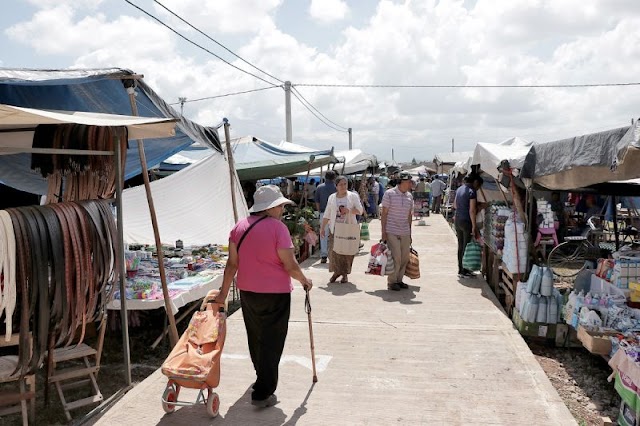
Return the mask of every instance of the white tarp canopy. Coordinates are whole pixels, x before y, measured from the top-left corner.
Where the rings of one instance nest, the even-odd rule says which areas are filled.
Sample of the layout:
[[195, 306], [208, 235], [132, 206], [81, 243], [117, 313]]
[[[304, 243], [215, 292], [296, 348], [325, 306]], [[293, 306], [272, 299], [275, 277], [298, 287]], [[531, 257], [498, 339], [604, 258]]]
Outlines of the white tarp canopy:
[[41, 124], [77, 124], [93, 126], [126, 126], [128, 130], [128, 137], [132, 140], [138, 139], [170, 137], [175, 135], [175, 119], [169, 119], [147, 118], [97, 113], [53, 110], [43, 110], [5, 105], [0, 103], [0, 132], [2, 132], [2, 142], [0, 148], [0, 152], [7, 153], [30, 149], [32, 146], [35, 127]]
[[473, 151], [467, 151], [463, 152], [441, 153], [435, 155], [433, 162], [438, 166], [445, 165], [453, 165], [458, 162], [462, 162], [466, 161], [473, 156]]
[[476, 146], [471, 160], [470, 165], [479, 165], [481, 170], [497, 180], [499, 174], [498, 167], [501, 162], [505, 160], [509, 162], [511, 168], [522, 169], [526, 158], [533, 145], [532, 143], [520, 138], [512, 138], [499, 144], [479, 143]]
[[545, 143], [535, 144], [529, 152], [521, 176], [525, 178], [532, 178], [535, 183], [551, 190], [570, 190], [613, 181], [622, 181], [640, 178], [640, 128], [637, 119], [633, 125], [611, 130]]
[[471, 162], [472, 158], [470, 157], [465, 160], [456, 162], [453, 166], [448, 172], [451, 176], [451, 174], [455, 175], [460, 174], [464, 175], [471, 171]]
[[[361, 172], [369, 168], [378, 166], [378, 162], [376, 156], [372, 154], [363, 153], [360, 149], [351, 149], [353, 150], [338, 151], [334, 152], [334, 156], [339, 161], [332, 166], [322, 167], [322, 176], [328, 170], [332, 168], [338, 173], [347, 175]], [[321, 168], [315, 168], [310, 171], [309, 176], [321, 176]], [[306, 172], [298, 173], [298, 176], [306, 176]]]
[[404, 171], [414, 176], [419, 175], [424, 175], [436, 173], [436, 170], [435, 170], [424, 165], [422, 165], [415, 167]]
[[[163, 179], [151, 182], [151, 187], [158, 220], [159, 230], [163, 243], [174, 244], [179, 238], [185, 245], [201, 245], [213, 243], [227, 243], [230, 231], [235, 223], [233, 214], [230, 178], [228, 164], [222, 154], [215, 152], [213, 155]], [[124, 240], [130, 243], [155, 244], [153, 229], [151, 223], [145, 190], [143, 185], [123, 191], [123, 218]], [[246, 203], [236, 175], [235, 185], [236, 199], [239, 218], [245, 218], [248, 214]]]

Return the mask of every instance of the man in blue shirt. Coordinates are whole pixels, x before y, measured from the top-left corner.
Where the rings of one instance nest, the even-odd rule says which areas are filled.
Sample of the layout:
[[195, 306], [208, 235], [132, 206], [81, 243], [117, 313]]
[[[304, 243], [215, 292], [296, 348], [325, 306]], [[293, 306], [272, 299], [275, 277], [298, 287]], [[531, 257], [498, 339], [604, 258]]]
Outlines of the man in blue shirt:
[[483, 180], [478, 174], [470, 174], [465, 180], [465, 184], [456, 190], [455, 199], [455, 211], [454, 222], [458, 243], [458, 274], [461, 278], [470, 277], [475, 277], [474, 273], [467, 270], [462, 267], [462, 261], [467, 244], [472, 241], [472, 238], [478, 238], [480, 234], [479, 230], [476, 225], [476, 218], [479, 208], [476, 191], [478, 191], [483, 184]]
[[[320, 212], [319, 219], [322, 227], [324, 212], [326, 208], [329, 196], [337, 191], [335, 184], [336, 173], [332, 170], [328, 170], [325, 175], [325, 183], [320, 184], [316, 189], [315, 194], [315, 200], [316, 208]], [[320, 237], [321, 263], [326, 263], [328, 254], [328, 232], [320, 233], [321, 235], [324, 234], [324, 238]]]

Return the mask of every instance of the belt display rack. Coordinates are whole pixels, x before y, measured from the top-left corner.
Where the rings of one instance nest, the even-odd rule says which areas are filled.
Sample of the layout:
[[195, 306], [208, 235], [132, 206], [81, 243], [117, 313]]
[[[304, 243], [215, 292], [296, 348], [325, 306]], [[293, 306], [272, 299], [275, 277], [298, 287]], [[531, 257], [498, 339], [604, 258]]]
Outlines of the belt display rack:
[[[0, 368], [0, 382], [17, 381], [21, 390], [7, 399], [3, 393], [3, 401], [15, 402], [12, 407], [0, 410], [0, 415], [10, 412], [22, 412], [23, 424], [28, 424], [27, 401], [31, 401], [31, 417], [34, 422], [35, 386], [34, 373], [43, 366], [47, 370], [47, 384], [54, 384], [62, 402], [67, 419], [71, 420], [70, 410], [103, 400], [96, 379], [99, 368], [105, 329], [106, 304], [117, 285], [123, 291], [125, 273], [122, 226], [122, 196], [125, 159], [129, 129], [139, 138], [174, 136], [175, 120], [101, 115], [37, 110], [0, 105], [0, 140], [5, 132], [32, 132], [35, 136], [31, 147], [0, 147], [0, 153], [32, 153], [31, 167], [47, 179], [48, 187], [46, 205], [15, 208], [0, 211], [0, 246], [0, 271], [4, 272], [4, 289], [0, 293], [0, 315], [5, 314], [6, 339], [19, 342], [18, 356], [7, 359], [14, 368]], [[121, 315], [126, 386], [131, 386], [130, 355], [127, 316]], [[64, 390], [86, 384], [92, 388], [92, 396], [76, 401], [66, 401]], [[96, 349], [83, 343], [88, 327], [100, 321]], [[12, 335], [12, 320], [14, 309], [19, 320], [19, 335]], [[137, 145], [144, 162], [144, 149], [140, 138]], [[62, 364], [75, 360], [73, 367], [65, 368]], [[115, 202], [117, 219], [110, 205]], [[126, 299], [121, 308], [126, 312]]]

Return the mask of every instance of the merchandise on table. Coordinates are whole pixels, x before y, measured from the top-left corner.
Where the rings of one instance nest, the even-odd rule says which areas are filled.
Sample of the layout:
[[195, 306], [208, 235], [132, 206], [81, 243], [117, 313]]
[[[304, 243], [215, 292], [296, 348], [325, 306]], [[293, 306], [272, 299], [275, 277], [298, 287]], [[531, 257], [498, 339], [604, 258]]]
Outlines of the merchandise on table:
[[[168, 286], [169, 294], [171, 298], [191, 289], [193, 286], [209, 281], [212, 274], [220, 274], [225, 267], [227, 254], [223, 250], [223, 246], [210, 245], [203, 247], [192, 247], [180, 250], [176, 250], [168, 245], [166, 252], [174, 256], [178, 252], [183, 253], [182, 257], [165, 257], [165, 274]], [[158, 259], [151, 256], [156, 247], [148, 247], [143, 251], [140, 246], [131, 245], [130, 248], [140, 248], [140, 250], [125, 251], [125, 257], [127, 273], [126, 286], [126, 299], [134, 300], [139, 299], [160, 300], [164, 299], [158, 265]], [[120, 299], [121, 295], [118, 288], [114, 293], [114, 299]]]

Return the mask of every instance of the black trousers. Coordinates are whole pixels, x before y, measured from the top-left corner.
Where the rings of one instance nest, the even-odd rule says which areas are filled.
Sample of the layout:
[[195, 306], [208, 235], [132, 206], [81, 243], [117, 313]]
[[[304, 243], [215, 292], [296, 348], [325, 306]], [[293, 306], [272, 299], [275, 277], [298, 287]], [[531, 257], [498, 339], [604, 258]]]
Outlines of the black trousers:
[[249, 350], [257, 377], [256, 381], [253, 387], [252, 399], [257, 400], [265, 399], [275, 392], [278, 380], [278, 368], [287, 335], [290, 312], [291, 297], [290, 293], [258, 293], [241, 290], [240, 295], [242, 311], [247, 334]]
[[455, 220], [455, 228], [457, 237], [458, 245], [458, 273], [464, 272], [463, 271], [462, 261], [467, 244], [472, 240], [472, 226], [471, 222], [465, 221], [461, 221]]

